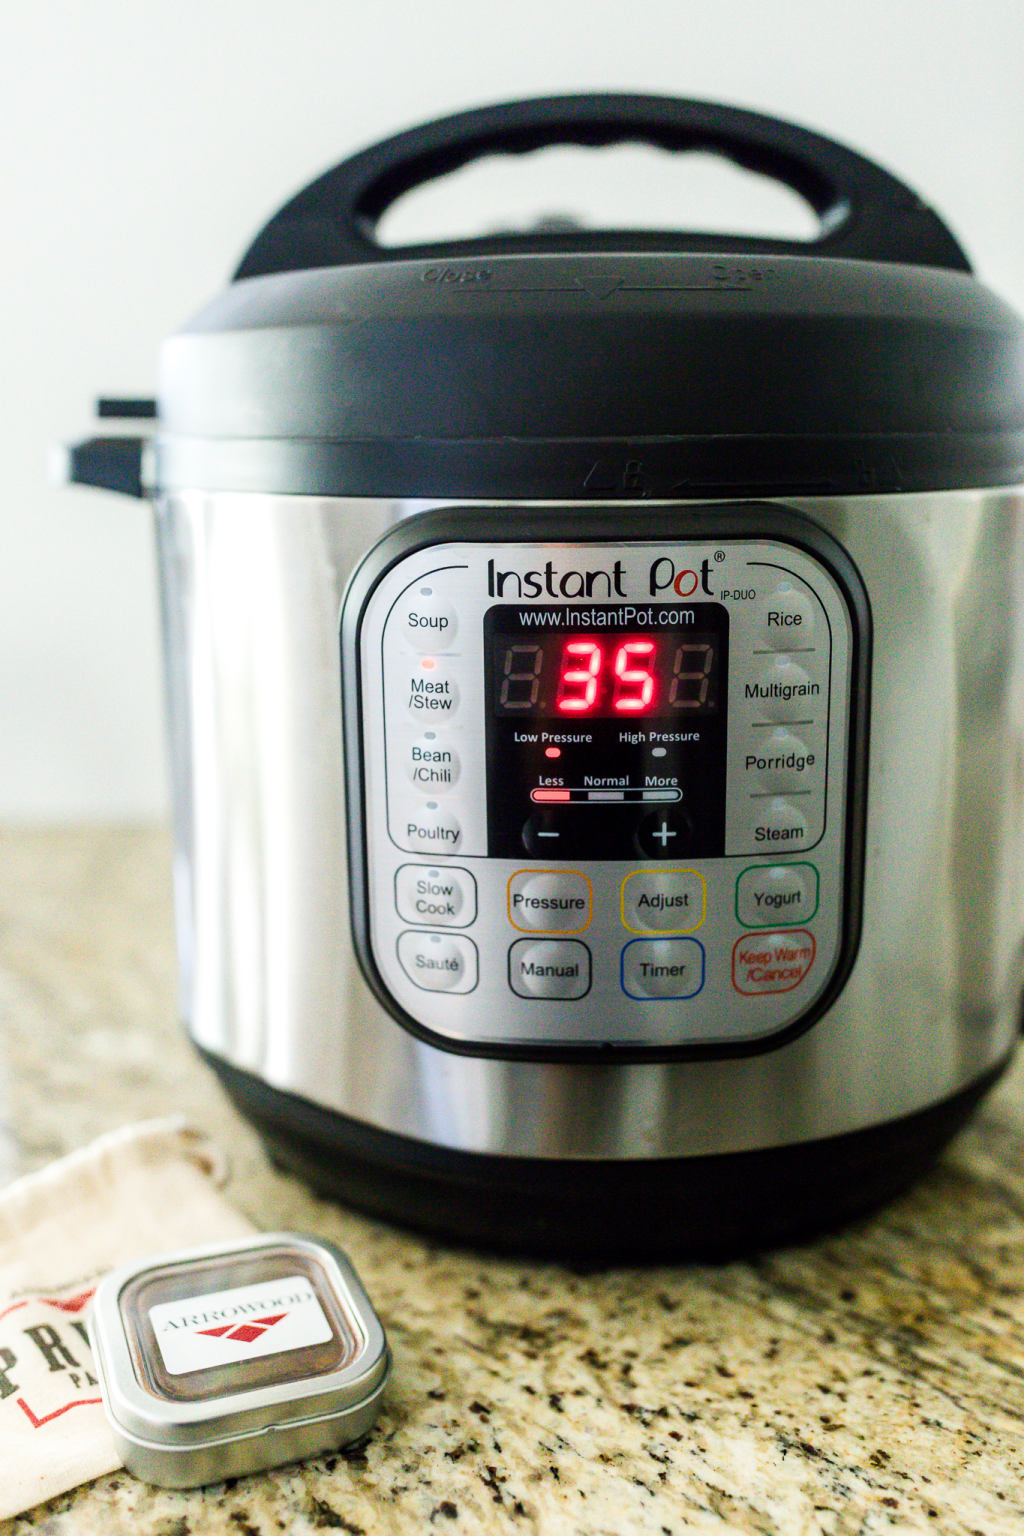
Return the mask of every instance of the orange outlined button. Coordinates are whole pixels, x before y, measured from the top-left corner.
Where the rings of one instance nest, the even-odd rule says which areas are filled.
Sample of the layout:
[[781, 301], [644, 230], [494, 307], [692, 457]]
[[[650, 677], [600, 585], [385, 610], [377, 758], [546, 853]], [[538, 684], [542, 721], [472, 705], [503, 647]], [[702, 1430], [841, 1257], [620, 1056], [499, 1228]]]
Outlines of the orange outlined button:
[[732, 957], [732, 977], [734, 989], [745, 996], [788, 992], [800, 985], [812, 967], [816, 952], [816, 942], [812, 933], [805, 929], [788, 929], [783, 931], [746, 934], [735, 942]]
[[517, 871], [508, 881], [508, 917], [513, 927], [522, 932], [540, 932], [566, 935], [580, 933], [590, 925], [592, 911], [592, 886], [589, 878], [581, 873], [563, 870], [534, 869]]

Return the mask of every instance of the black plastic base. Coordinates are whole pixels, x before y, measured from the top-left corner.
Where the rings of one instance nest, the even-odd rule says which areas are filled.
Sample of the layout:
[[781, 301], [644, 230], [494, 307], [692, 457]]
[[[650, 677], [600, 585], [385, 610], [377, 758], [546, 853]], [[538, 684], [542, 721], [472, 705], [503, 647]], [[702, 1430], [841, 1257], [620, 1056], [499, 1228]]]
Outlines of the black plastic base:
[[802, 1239], [834, 1227], [894, 1196], [923, 1172], [1005, 1070], [1010, 1056], [966, 1089], [922, 1111], [858, 1132], [754, 1152], [652, 1160], [567, 1160], [519, 1158], [460, 1152], [383, 1131], [281, 1090], [204, 1052], [236, 1106], [257, 1125], [275, 1159], [330, 1198], [423, 1232], [481, 1248], [591, 1263], [727, 1258]]

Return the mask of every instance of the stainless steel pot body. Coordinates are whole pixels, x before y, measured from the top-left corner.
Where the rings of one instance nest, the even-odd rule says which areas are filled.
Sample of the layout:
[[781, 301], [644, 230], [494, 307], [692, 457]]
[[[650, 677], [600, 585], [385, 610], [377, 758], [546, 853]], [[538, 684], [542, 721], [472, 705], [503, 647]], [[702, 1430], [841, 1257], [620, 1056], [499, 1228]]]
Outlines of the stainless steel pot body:
[[483, 1059], [450, 1053], [415, 1038], [376, 1001], [357, 965], [350, 935], [338, 614], [349, 572], [378, 535], [427, 503], [194, 491], [157, 498], [176, 823], [175, 880], [183, 1016], [197, 1044], [212, 1055], [282, 1089], [365, 1124], [447, 1149], [524, 1157], [641, 1159], [705, 1155], [784, 1146], [882, 1124], [955, 1095], [1007, 1057], [1017, 1036], [1024, 965], [1024, 616], [1019, 601], [1024, 573], [1024, 496], [1011, 490], [784, 500], [842, 544], [861, 574], [873, 613], [873, 649], [863, 927], [854, 968], [832, 1008], [803, 1036], [764, 1054], [725, 1060], [613, 1065]]

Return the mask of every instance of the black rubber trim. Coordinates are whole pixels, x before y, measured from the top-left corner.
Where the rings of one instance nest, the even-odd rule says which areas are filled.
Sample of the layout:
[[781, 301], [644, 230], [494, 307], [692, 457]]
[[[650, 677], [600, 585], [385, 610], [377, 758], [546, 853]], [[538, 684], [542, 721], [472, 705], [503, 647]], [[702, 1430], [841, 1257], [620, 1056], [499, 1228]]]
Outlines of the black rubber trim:
[[[827, 1012], [841, 992], [855, 962], [861, 931], [867, 804], [867, 772], [871, 682], [871, 614], [867, 592], [852, 560], [831, 536], [805, 516], [777, 505], [743, 504], [705, 507], [610, 509], [458, 508], [427, 512], [401, 521], [368, 552], [350, 579], [341, 613], [340, 648], [351, 914], [354, 949], [366, 983], [383, 1007], [409, 1032], [431, 1046], [451, 1054], [507, 1060], [575, 1062], [609, 1065], [634, 1061], [686, 1061], [748, 1057], [778, 1050], [803, 1034]], [[812, 1006], [792, 1024], [759, 1041], [670, 1046], [501, 1044], [454, 1040], [425, 1027], [396, 1002], [377, 968], [370, 941], [368, 854], [365, 834], [367, 785], [364, 776], [361, 658], [361, 625], [372, 593], [391, 567], [418, 551], [449, 543], [500, 542], [508, 538], [511, 518], [515, 542], [593, 543], [670, 540], [709, 542], [769, 538], [807, 552], [827, 568], [843, 594], [852, 618], [851, 667], [843, 911], [840, 946], [828, 985]]]
[[201, 1050], [237, 1107], [257, 1125], [275, 1159], [328, 1197], [415, 1230], [484, 1249], [588, 1263], [726, 1259], [809, 1238], [835, 1228], [891, 1199], [925, 1171], [1009, 1065], [1013, 1053], [961, 1091], [919, 1111], [867, 1129], [796, 1144], [714, 1156], [641, 1160], [568, 1160], [496, 1156], [452, 1150], [393, 1134], [286, 1092]]

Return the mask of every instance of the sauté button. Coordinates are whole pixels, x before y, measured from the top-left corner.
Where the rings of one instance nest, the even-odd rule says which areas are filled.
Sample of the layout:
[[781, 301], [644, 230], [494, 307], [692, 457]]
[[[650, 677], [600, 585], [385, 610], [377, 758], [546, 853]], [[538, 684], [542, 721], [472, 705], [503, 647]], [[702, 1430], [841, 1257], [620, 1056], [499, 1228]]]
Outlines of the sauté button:
[[457, 614], [452, 604], [438, 594], [428, 583], [414, 587], [401, 599], [395, 615], [404, 639], [418, 651], [427, 654], [448, 649], [455, 639], [458, 628]]
[[759, 610], [759, 636], [764, 646], [773, 651], [793, 651], [813, 646], [813, 633], [815, 626], [815, 608], [810, 596], [787, 581], [781, 581], [775, 591], [762, 600]]
[[452, 813], [434, 801], [429, 801], [407, 814], [399, 810], [396, 818], [398, 826], [405, 836], [406, 842], [411, 848], [451, 853], [457, 850], [462, 840], [462, 829], [459, 821]]
[[788, 655], [780, 654], [774, 658], [755, 683], [746, 685], [745, 698], [755, 704], [761, 716], [771, 721], [784, 722], [814, 718], [823, 701], [823, 691], [821, 683], [812, 680], [806, 670], [792, 661]]
[[621, 912], [623, 925], [634, 932], [692, 932], [704, 922], [706, 901], [706, 883], [698, 871], [677, 869], [673, 870], [641, 871], [626, 877], [621, 888]]
[[461, 765], [458, 753], [450, 743], [433, 731], [428, 731], [410, 744], [404, 753], [406, 771], [413, 784], [426, 791], [443, 792], [455, 784], [459, 777]]
[[521, 997], [575, 999], [582, 997], [589, 991], [591, 982], [591, 956], [586, 944], [573, 940], [520, 940], [511, 946], [509, 954], [509, 980], [512, 990]]
[[435, 665], [432, 658], [426, 658], [423, 663], [403, 676], [400, 683], [400, 695], [410, 716], [423, 723], [442, 724], [455, 715], [459, 709], [460, 694], [456, 679], [445, 669]]
[[777, 793], [802, 789], [817, 778], [818, 754], [809, 750], [803, 741], [784, 726], [768, 731], [750, 732], [749, 748], [744, 755], [744, 770], [766, 789]]
[[419, 931], [405, 931], [398, 939], [398, 957], [406, 973], [417, 986], [425, 990], [463, 993], [473, 990], [478, 980], [477, 951], [472, 941], [461, 935], [435, 934]]
[[589, 925], [591, 918], [591, 883], [585, 875], [569, 871], [520, 871], [512, 876], [508, 884], [508, 916], [513, 926], [521, 930], [567, 933], [581, 932]]
[[623, 948], [621, 959], [621, 986], [626, 994], [638, 1000], [673, 999], [686, 999], [694, 996], [702, 990], [704, 983], [704, 947], [698, 940], [688, 938], [653, 940], [633, 940]]
[[455, 867], [406, 864], [400, 867], [396, 874], [396, 907], [403, 921], [422, 924], [466, 927], [475, 921], [477, 908], [476, 881], [469, 871]]
[[799, 809], [783, 798], [773, 798], [757, 804], [753, 814], [752, 835], [755, 846], [779, 851], [806, 846], [808, 838], [808, 825], [806, 817]]
[[810, 921], [817, 912], [819, 896], [819, 878], [817, 869], [809, 862], [751, 867], [742, 872], [737, 882], [736, 895], [736, 912], [739, 921], [748, 928], [764, 928]]

